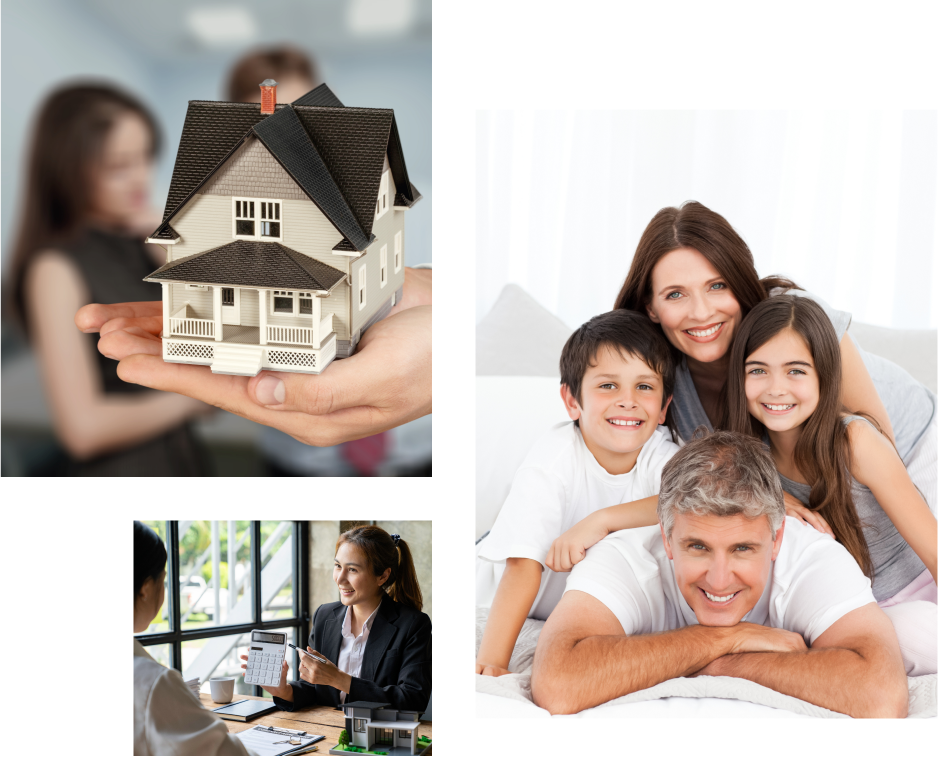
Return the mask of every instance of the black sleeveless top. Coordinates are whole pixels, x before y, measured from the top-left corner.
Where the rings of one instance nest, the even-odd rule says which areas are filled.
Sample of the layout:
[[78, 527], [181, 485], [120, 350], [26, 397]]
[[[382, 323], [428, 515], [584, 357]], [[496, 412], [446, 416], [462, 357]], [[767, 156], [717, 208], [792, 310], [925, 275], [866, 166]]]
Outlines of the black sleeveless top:
[[[109, 304], [124, 302], [161, 300], [160, 285], [142, 281], [157, 267], [150, 258], [142, 240], [98, 229], [86, 229], [70, 242], [58, 247], [78, 268], [90, 295], [91, 302]], [[79, 476], [191, 476], [210, 475], [205, 451], [187, 423], [144, 442], [85, 461], [70, 461], [66, 475]], [[85, 335], [96, 358], [103, 392], [107, 394], [143, 393], [155, 391], [143, 386], [124, 382], [117, 376], [117, 362], [102, 355], [97, 349], [98, 334]]]

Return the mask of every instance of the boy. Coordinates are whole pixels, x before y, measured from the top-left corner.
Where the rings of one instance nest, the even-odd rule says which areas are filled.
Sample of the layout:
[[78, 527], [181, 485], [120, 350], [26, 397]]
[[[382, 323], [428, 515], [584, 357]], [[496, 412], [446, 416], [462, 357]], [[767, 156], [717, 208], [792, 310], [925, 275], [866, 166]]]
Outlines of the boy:
[[[505, 674], [515, 643], [526, 616], [545, 620], [562, 596], [567, 574], [551, 571], [547, 565], [564, 566], [570, 556], [550, 553], [552, 543], [589, 514], [606, 507], [650, 497], [658, 494], [662, 467], [678, 448], [658, 426], [665, 422], [674, 382], [674, 365], [671, 350], [659, 328], [646, 317], [630, 310], [616, 310], [593, 318], [571, 334], [560, 356], [561, 396], [572, 422], [555, 426], [537, 442], [514, 477], [512, 488], [492, 529], [479, 546], [478, 557], [502, 569], [477, 658], [476, 673], [496, 676]], [[486, 564], [479, 563], [479, 577], [485, 582]]]

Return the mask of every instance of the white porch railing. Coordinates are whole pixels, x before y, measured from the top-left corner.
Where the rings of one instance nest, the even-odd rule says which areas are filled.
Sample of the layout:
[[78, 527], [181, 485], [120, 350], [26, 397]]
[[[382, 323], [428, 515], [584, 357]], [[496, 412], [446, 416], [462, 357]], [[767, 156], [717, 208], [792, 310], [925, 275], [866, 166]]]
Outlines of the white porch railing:
[[267, 339], [268, 343], [276, 343], [306, 345], [311, 346], [313, 343], [313, 329], [302, 327], [267, 325]]
[[193, 312], [191, 307], [187, 304], [171, 315], [170, 320], [170, 334], [180, 336], [215, 337], [215, 324], [213, 319], [202, 319], [190, 317]]

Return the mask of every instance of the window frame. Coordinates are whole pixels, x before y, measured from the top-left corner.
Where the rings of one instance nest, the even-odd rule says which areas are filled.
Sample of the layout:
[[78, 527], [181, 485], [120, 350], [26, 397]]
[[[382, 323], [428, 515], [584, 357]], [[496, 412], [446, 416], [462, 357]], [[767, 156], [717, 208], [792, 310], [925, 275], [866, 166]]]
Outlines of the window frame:
[[[232, 238], [237, 239], [282, 243], [284, 238], [284, 220], [283, 203], [282, 199], [250, 197], [232, 196]], [[255, 225], [255, 233], [250, 235], [237, 233], [237, 202], [246, 202], [255, 203], [255, 213], [252, 219]], [[270, 203], [277, 207], [275, 214], [279, 214], [279, 218], [273, 221], [280, 224], [279, 236], [266, 236], [261, 233], [263, 223], [271, 220], [262, 218], [262, 210], [260, 206], [264, 203]]]
[[[269, 290], [270, 294], [268, 298], [268, 316], [288, 317], [311, 318], [314, 312], [313, 299], [317, 296], [311, 292], [295, 290], [290, 291], [286, 290]], [[274, 301], [276, 297], [290, 297], [293, 301], [291, 313], [276, 311]], [[310, 313], [301, 313], [300, 306], [303, 300], [308, 300], [310, 304]]]
[[399, 273], [402, 267], [403, 250], [402, 245], [402, 231], [397, 231], [394, 238], [394, 272], [395, 274]]
[[380, 249], [379, 255], [380, 261], [379, 273], [380, 287], [381, 289], [385, 288], [388, 282], [388, 272], [387, 257], [388, 247], [385, 243]]
[[382, 218], [387, 213], [390, 208], [389, 197], [389, 169], [382, 172], [376, 203], [376, 209], [375, 220]]
[[[294, 583], [293, 617], [262, 620], [263, 608], [261, 604], [261, 521], [251, 521], [251, 554], [253, 622], [234, 625], [222, 625], [181, 631], [181, 589], [179, 585], [179, 534], [178, 521], [168, 521], [167, 562], [167, 591], [172, 630], [168, 632], [134, 635], [135, 640], [145, 647], [170, 643], [172, 667], [182, 673], [182, 643], [196, 640], [249, 633], [254, 630], [292, 629], [301, 642], [309, 638], [310, 625], [309, 596], [309, 522], [293, 521], [292, 554]], [[259, 685], [253, 685], [253, 696], [263, 696], [263, 691]]]
[[363, 263], [358, 270], [358, 312], [364, 310], [367, 305], [367, 289], [366, 284], [367, 274], [366, 270], [367, 264]]

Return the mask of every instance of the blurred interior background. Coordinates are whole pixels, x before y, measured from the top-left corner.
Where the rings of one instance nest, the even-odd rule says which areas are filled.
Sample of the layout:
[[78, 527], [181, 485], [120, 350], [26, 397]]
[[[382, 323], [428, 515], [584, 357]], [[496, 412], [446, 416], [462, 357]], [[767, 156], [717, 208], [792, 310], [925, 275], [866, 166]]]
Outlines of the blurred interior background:
[[[324, 81], [347, 106], [394, 108], [410, 176], [424, 197], [407, 217], [406, 266], [431, 262], [431, 12], [429, 0], [235, 0], [225, 3], [177, 0], [154, 3], [123, 0], [8, 0], [2, 8], [2, 270], [6, 284], [22, 205], [25, 166], [37, 110], [49, 93], [64, 84], [88, 80], [109, 82], [136, 96], [155, 117], [164, 142], [153, 172], [152, 205], [161, 216], [189, 99], [229, 99], [228, 80], [234, 64], [253, 51], [292, 48], [310, 59], [314, 86]], [[2, 332], [2, 475], [42, 475], [60, 470], [63, 452], [55, 437], [39, 369], [26, 339], [5, 313]], [[209, 450], [211, 472], [220, 475], [357, 475], [335, 447], [327, 451], [303, 447], [284, 435], [219, 410], [195, 422], [196, 432]], [[387, 456], [378, 469], [379, 475], [428, 475], [430, 470], [430, 416], [392, 431]]]

